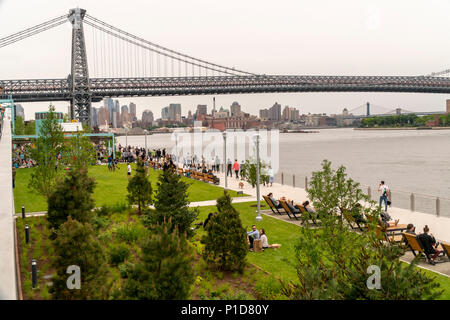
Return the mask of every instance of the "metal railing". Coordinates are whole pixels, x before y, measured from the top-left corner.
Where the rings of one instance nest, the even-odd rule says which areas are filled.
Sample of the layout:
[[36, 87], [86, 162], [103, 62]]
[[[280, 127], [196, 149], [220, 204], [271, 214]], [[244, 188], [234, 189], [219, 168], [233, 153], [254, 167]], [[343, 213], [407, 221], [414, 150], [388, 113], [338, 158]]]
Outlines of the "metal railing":
[[[420, 212], [445, 217], [450, 217], [450, 198], [446, 198], [438, 196], [412, 192], [408, 192], [391, 189], [388, 198], [391, 202], [391, 206], [393, 207], [410, 210], [412, 212]], [[278, 172], [275, 176], [274, 182], [294, 187], [306, 189], [308, 188], [308, 184], [311, 178], [301, 174], [282, 172]], [[375, 187], [361, 184], [360, 187], [371, 199], [379, 203], [379, 196], [378, 187]]]

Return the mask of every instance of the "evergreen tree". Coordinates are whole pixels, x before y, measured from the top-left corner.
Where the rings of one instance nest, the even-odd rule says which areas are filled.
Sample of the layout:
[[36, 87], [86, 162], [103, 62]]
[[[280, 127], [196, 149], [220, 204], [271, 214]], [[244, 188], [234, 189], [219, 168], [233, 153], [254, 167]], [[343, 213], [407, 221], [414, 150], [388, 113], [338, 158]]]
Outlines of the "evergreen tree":
[[141, 209], [146, 207], [152, 203], [152, 188], [151, 183], [148, 179], [142, 161], [137, 162], [136, 174], [129, 180], [127, 188], [128, 192], [127, 196], [128, 200], [131, 205], [136, 204], [138, 205], [138, 212], [141, 213], [142, 211]]
[[194, 222], [198, 214], [198, 209], [189, 209], [188, 193], [187, 195], [188, 184], [181, 180], [181, 176], [175, 173], [171, 168], [163, 171], [159, 176], [157, 185], [158, 189], [154, 205], [156, 210], [147, 211], [147, 217], [144, 218], [144, 223], [151, 228], [151, 225], [160, 224], [171, 219], [172, 227], [177, 227], [181, 234], [187, 234], [188, 238], [192, 236], [194, 232], [191, 228], [192, 223]]
[[125, 284], [123, 292], [125, 297], [130, 299], [173, 300], [184, 300], [189, 298], [190, 289], [194, 282], [195, 278], [193, 266], [193, 255], [192, 250], [185, 236], [179, 233], [176, 227], [174, 228], [169, 221], [156, 226], [150, 237], [146, 237], [141, 244], [142, 254], [140, 260], [129, 274], [128, 279]]
[[202, 241], [205, 245], [203, 256], [207, 262], [217, 265], [220, 270], [235, 270], [242, 271], [245, 266], [246, 256], [248, 249], [247, 237], [246, 232], [242, 225], [238, 211], [232, 206], [230, 195], [225, 191], [223, 196], [217, 199], [217, 204], [218, 214], [212, 216], [209, 221], [206, 227], [207, 234], [203, 236]]
[[89, 222], [92, 216], [91, 211], [94, 207], [94, 202], [92, 195], [95, 185], [94, 179], [89, 177], [88, 176], [86, 167], [78, 170], [73, 169], [67, 172], [64, 180], [59, 183], [56, 189], [49, 198], [48, 203], [48, 213], [47, 217], [49, 228], [55, 231], [66, 221], [69, 215], [74, 219], [82, 223]]
[[29, 183], [29, 187], [41, 194], [47, 199], [48, 199], [54, 190], [57, 182], [57, 178], [62, 175], [62, 166], [59, 164], [58, 155], [62, 154], [64, 149], [64, 134], [56, 116], [54, 107], [50, 106], [49, 111], [46, 115], [46, 119], [42, 121], [42, 124], [39, 131], [39, 135], [36, 141], [36, 146], [31, 151], [31, 157], [37, 164], [31, 173], [31, 178]]
[[[50, 290], [53, 295], [53, 299], [73, 300], [100, 299], [106, 299], [108, 296], [110, 285], [107, 280], [108, 272], [106, 261], [106, 256], [102, 247], [98, 241], [93, 236], [94, 232], [89, 224], [83, 224], [69, 217], [67, 221], [61, 225], [58, 231], [58, 236], [54, 244], [55, 251], [52, 265], [56, 270], [56, 275], [53, 279], [53, 285]], [[71, 275], [67, 273], [68, 266], [78, 266], [80, 269], [80, 289], [69, 289], [67, 284], [73, 282], [68, 279]]]

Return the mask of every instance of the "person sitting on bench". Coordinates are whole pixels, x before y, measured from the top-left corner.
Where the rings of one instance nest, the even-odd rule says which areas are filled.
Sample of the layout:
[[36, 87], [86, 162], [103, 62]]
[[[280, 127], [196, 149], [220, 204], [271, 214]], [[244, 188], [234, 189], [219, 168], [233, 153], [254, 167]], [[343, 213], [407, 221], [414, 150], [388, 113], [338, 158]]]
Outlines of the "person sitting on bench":
[[292, 205], [291, 201], [286, 201], [286, 203], [288, 207], [292, 213], [301, 213], [301, 210], [297, 208]]
[[361, 223], [366, 224], [367, 222], [364, 218], [360, 211], [361, 209], [361, 205], [360, 203], [356, 203], [356, 204], [353, 208], [351, 212], [352, 216], [355, 220], [357, 223]]
[[414, 225], [410, 223], [410, 224], [407, 225], [407, 230], [404, 232], [406, 233], [414, 235], [416, 235], [415, 230], [415, 229]]
[[273, 193], [272, 192], [267, 195], [273, 204], [276, 208], [281, 209], [282, 207], [281, 203], [277, 200], [276, 201], [273, 197]]
[[432, 264], [436, 263], [434, 261], [442, 251], [438, 250], [437, 248], [439, 244], [440, 243], [437, 243], [433, 235], [432, 234], [428, 234], [429, 230], [428, 226], [426, 224], [423, 230], [425, 232], [417, 236], [417, 237], [420, 241], [424, 247], [425, 254], [430, 255], [431, 259], [430, 263]]
[[316, 214], [316, 211], [310, 206], [310, 202], [307, 200], [306, 202], [305, 200], [302, 204], [303, 207], [310, 213]]
[[398, 225], [399, 219], [398, 219], [393, 222], [389, 221], [392, 220], [392, 219], [387, 212], [382, 212], [380, 215], [383, 223], [385, 226], [387, 228]]

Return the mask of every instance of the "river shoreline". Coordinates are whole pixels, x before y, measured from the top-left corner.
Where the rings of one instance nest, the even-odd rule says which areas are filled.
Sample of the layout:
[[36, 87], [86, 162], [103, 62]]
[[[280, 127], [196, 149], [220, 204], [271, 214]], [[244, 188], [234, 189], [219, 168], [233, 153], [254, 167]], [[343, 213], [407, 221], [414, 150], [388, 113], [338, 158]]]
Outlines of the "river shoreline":
[[376, 128], [354, 128], [354, 130], [359, 130], [363, 131], [370, 130], [450, 130], [450, 127], [380, 127]]

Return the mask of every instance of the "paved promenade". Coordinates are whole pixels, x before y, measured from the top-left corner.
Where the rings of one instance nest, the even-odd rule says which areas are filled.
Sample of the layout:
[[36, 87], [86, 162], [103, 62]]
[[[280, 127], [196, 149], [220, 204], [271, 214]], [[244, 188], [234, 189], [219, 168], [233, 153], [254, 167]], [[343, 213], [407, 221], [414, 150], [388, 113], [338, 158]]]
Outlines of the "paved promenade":
[[0, 300], [10, 299], [11, 300], [17, 299], [16, 281], [15, 258], [14, 233], [13, 222], [14, 205], [12, 188], [11, 139], [11, 132], [10, 121], [6, 119], [4, 121], [2, 137], [0, 141], [0, 198], [1, 196], [0, 205]]

